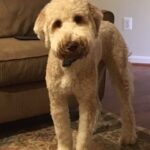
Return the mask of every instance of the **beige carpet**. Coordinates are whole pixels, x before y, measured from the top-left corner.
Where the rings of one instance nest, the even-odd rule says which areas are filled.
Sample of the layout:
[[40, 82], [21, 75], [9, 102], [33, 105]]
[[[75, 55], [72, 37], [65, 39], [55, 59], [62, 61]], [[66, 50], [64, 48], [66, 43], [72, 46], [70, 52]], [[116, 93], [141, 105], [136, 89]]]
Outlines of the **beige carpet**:
[[[91, 146], [90, 150], [150, 150], [150, 131], [147, 130], [139, 127], [137, 130], [138, 134], [138, 140], [136, 144], [132, 146], [124, 146], [120, 147], [118, 141], [120, 133], [120, 126], [121, 126], [120, 122], [113, 114], [109, 113], [103, 115], [103, 122], [102, 124], [97, 130], [93, 136], [93, 139], [90, 145], [92, 145]], [[0, 150], [56, 150], [56, 140], [53, 126], [50, 126], [31, 131], [23, 131], [25, 132], [19, 134], [13, 135], [3, 138], [0, 139]], [[75, 134], [76, 132], [78, 123], [77, 121], [72, 123], [72, 127]]]

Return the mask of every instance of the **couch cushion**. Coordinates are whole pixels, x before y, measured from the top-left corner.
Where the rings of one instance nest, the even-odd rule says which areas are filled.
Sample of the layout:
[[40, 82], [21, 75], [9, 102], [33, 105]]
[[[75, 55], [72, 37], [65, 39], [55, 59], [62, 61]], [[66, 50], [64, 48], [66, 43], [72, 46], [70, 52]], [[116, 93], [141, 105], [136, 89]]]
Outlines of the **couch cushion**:
[[103, 20], [107, 21], [111, 21], [109, 22], [114, 23], [115, 21], [115, 17], [113, 13], [113, 12], [105, 10], [102, 10], [103, 16]]
[[40, 11], [50, 0], [0, 0], [0, 37], [8, 37], [16, 35], [33, 35], [33, 26], [36, 18]]
[[37, 40], [26, 41], [14, 39], [15, 38], [3, 38], [1, 39], [0, 40], [0, 87], [16, 84], [23, 83], [38, 81], [44, 80], [48, 51], [44, 46], [44, 45], [41, 41]]

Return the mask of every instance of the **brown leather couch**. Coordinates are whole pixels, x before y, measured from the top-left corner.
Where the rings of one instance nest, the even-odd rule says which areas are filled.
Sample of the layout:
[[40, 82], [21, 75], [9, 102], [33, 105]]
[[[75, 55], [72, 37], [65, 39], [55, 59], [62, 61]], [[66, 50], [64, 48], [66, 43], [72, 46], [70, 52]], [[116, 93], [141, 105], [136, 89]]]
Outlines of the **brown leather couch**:
[[[42, 114], [49, 113], [49, 106], [47, 90], [45, 84], [45, 71], [47, 59], [48, 51], [44, 46], [44, 45], [40, 40], [35, 40], [35, 36], [33, 32], [33, 26], [36, 18], [38, 14], [45, 4], [49, 2], [49, 0], [27, 0], [23, 1], [17, 0], [0, 0], [0, 123], [3, 123], [17, 120], [30, 117], [37, 116]], [[108, 15], [104, 20], [109, 20], [113, 17]], [[104, 90], [104, 83], [105, 74], [102, 80], [102, 86]], [[103, 90], [99, 95], [103, 96]], [[104, 69], [104, 75], [105, 73], [105, 67]], [[74, 107], [74, 103], [72, 106]]]

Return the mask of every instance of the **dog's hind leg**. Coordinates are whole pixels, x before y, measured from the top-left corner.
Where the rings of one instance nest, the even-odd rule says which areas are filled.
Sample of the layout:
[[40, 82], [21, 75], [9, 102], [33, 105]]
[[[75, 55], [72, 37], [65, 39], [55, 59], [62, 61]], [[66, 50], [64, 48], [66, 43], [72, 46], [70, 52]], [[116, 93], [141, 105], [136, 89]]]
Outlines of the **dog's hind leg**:
[[103, 61], [100, 61], [98, 67], [98, 76], [97, 85], [98, 83], [97, 87], [98, 85], [97, 98], [97, 107], [98, 105], [97, 110], [97, 112], [96, 121], [97, 119], [94, 131], [94, 134], [97, 130], [97, 129], [101, 127], [102, 123], [102, 118], [103, 120], [102, 115], [102, 106], [101, 102], [104, 96], [105, 86], [106, 70], [106, 66]]
[[50, 108], [51, 114], [54, 124], [56, 135], [58, 142], [57, 150], [72, 150], [73, 143], [72, 140], [72, 132], [70, 124], [69, 110], [68, 105], [67, 98], [63, 95], [54, 94], [54, 95], [49, 92], [50, 102]]
[[131, 144], [135, 143], [136, 139], [135, 119], [133, 110], [131, 101], [133, 96], [133, 82], [129, 74], [129, 70], [128, 70], [127, 66], [117, 66], [120, 64], [116, 64], [113, 60], [108, 66], [109, 72], [112, 79], [113, 84], [116, 86], [117, 93], [119, 97], [120, 103], [121, 109], [120, 107], [122, 119], [122, 133], [120, 141], [121, 139], [121, 144]]
[[98, 66], [98, 96], [100, 101], [102, 101], [102, 100], [104, 96], [105, 86], [106, 72], [106, 66], [103, 61], [100, 61], [99, 65]]
[[119, 97], [120, 101], [121, 108], [122, 124], [122, 134], [120, 139], [121, 144], [131, 144], [135, 143], [136, 139], [135, 119], [132, 105], [131, 101], [133, 97], [134, 88], [133, 83], [132, 77], [129, 70], [128, 57], [128, 53], [125, 42], [124, 41], [119, 33], [119, 32], [116, 31], [114, 36], [111, 36], [115, 39], [111, 40], [114, 42], [112, 43], [107, 43], [113, 46], [111, 50], [110, 48], [105, 57], [106, 65], [108, 69], [113, 82], [116, 87], [117, 93]]

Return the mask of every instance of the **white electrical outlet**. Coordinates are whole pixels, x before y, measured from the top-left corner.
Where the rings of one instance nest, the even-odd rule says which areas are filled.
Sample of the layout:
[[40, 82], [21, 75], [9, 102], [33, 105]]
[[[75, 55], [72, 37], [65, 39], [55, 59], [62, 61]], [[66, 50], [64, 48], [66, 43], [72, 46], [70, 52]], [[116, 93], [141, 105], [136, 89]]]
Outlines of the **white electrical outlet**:
[[124, 30], [132, 30], [133, 26], [133, 21], [132, 17], [124, 17], [124, 23], [123, 27], [124, 25]]

